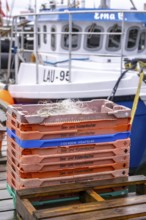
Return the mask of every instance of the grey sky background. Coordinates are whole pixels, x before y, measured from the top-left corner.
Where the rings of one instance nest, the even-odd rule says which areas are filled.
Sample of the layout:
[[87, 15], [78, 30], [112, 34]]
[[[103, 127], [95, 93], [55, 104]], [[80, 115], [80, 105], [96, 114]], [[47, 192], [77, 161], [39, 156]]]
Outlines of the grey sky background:
[[[34, 9], [35, 1], [35, 0], [7, 0], [7, 1], [9, 5], [10, 9], [14, 9], [12, 10], [12, 14], [19, 14], [20, 11], [26, 11], [28, 7], [29, 4], [31, 4]], [[111, 0], [111, 6], [112, 8], [129, 9], [131, 8], [131, 4], [129, 0]], [[100, 0], [86, 0], [86, 7], [91, 7], [98, 6], [100, 2]], [[146, 4], [146, 0], [133, 0], [135, 4], [138, 9], [143, 10], [143, 6], [145, 2]], [[5, 13], [6, 11], [6, 0], [1, 0], [2, 2], [2, 7]], [[41, 4], [45, 2], [47, 2], [47, 0], [36, 0], [37, 1], [37, 5], [39, 8]], [[60, 0], [57, 0], [57, 2], [60, 2]], [[64, 1], [65, 3], [65, 0]]]

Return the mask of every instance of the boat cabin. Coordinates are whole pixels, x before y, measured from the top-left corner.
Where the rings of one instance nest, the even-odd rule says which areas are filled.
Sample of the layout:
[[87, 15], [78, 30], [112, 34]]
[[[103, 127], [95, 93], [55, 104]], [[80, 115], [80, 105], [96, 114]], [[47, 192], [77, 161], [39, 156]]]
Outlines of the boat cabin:
[[114, 54], [122, 54], [126, 56], [137, 54], [138, 56], [146, 53], [146, 26], [145, 28], [146, 15], [135, 12], [125, 12], [127, 13], [113, 11], [110, 9], [106, 12], [99, 9], [98, 10], [92, 9], [59, 9], [54, 11], [54, 15], [53, 13], [49, 15], [48, 14], [44, 15], [38, 17], [38, 27], [37, 25], [38, 33], [38, 49], [40, 52], [58, 54], [68, 54], [71, 49], [72, 54], [78, 54], [79, 57], [81, 57], [85, 54]]

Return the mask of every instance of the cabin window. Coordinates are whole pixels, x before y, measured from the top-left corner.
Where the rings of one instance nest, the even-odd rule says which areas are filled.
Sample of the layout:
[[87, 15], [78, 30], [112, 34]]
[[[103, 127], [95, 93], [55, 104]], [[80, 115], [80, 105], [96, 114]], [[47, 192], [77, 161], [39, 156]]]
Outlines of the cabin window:
[[[78, 50], [80, 46], [81, 39], [81, 35], [77, 33], [81, 32], [81, 28], [79, 26], [72, 24], [72, 29], [71, 42], [72, 40], [71, 45], [71, 49], [74, 50]], [[69, 25], [65, 25], [63, 28], [63, 32], [67, 32], [64, 34], [63, 33], [62, 40], [62, 47], [67, 50], [69, 49], [70, 41], [69, 43], [70, 39], [70, 35], [68, 34], [69, 30]]]
[[56, 31], [55, 27], [52, 27], [51, 30], [51, 47], [54, 52], [56, 49]]
[[130, 30], [128, 32], [127, 47], [127, 49], [131, 50], [135, 49], [137, 42], [139, 30], [140, 29], [136, 27], [134, 28], [130, 28]]
[[38, 38], [37, 41], [38, 39], [38, 47], [40, 47], [40, 28], [38, 28], [38, 36], [37, 34]]
[[141, 32], [139, 40], [138, 49], [139, 52], [141, 52], [145, 49], [146, 41], [146, 32], [142, 31], [144, 32]]
[[103, 32], [103, 28], [99, 26], [98, 26], [94, 23], [88, 27], [86, 27], [88, 28], [84, 31], [90, 34], [85, 35], [85, 48], [89, 50], [95, 50], [100, 49], [101, 45], [102, 35], [101, 37], [100, 32]]
[[43, 40], [44, 44], [47, 44], [47, 26], [45, 24], [43, 27]]
[[118, 51], [121, 47], [121, 35], [122, 31], [121, 27], [117, 24], [113, 25], [113, 26], [109, 28], [108, 32], [111, 34], [106, 36], [108, 36], [107, 43], [107, 49], [111, 51]]

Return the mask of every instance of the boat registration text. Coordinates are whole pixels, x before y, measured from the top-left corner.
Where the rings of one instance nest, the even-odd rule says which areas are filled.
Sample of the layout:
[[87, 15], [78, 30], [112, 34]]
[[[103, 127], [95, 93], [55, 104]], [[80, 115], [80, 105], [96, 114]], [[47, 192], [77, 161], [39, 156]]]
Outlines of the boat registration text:
[[48, 82], [46, 83], [62, 82], [69, 82], [70, 75], [68, 70], [59, 70], [51, 69], [53, 70], [48, 69], [44, 69], [43, 74], [43, 81], [44, 83]]

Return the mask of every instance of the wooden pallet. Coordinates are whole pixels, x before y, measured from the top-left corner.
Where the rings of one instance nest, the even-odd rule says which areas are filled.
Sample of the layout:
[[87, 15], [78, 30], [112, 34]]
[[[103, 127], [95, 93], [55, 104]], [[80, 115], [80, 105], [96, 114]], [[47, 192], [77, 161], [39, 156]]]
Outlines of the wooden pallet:
[[[103, 219], [112, 220], [116, 219], [120, 220], [127, 219], [146, 219], [146, 177], [144, 176], [133, 176], [128, 178], [128, 180], [124, 180], [121, 178], [112, 180], [104, 181], [89, 182], [77, 184], [67, 184], [58, 186], [37, 188], [31, 189], [21, 190], [17, 191], [16, 198], [16, 209], [18, 214], [21, 219], [26, 220], [37, 220], [35, 219], [43, 220], [47, 219], [52, 220], [99, 220]], [[127, 196], [122, 198], [113, 198], [105, 201], [98, 193], [97, 195], [98, 190], [122, 186], [129, 186], [131, 185], [136, 185], [136, 193]], [[59, 206], [56, 202], [56, 207], [52, 207], [40, 206], [39, 208], [33, 205], [33, 201], [42, 200], [48, 200], [48, 196], [63, 196], [71, 194], [75, 194], [75, 193], [79, 195], [79, 200], [75, 201], [70, 204], [69, 201], [66, 206], [62, 201]], [[145, 218], [139, 218], [144, 216]]]

